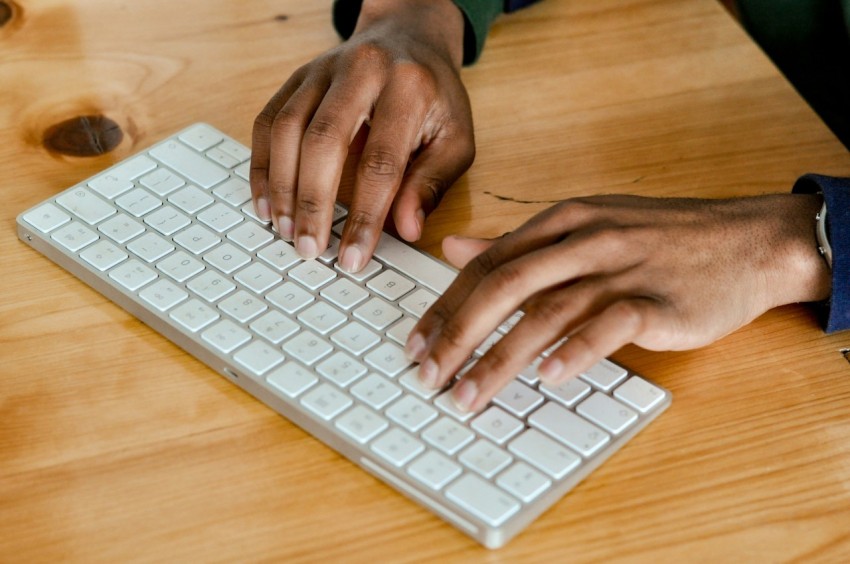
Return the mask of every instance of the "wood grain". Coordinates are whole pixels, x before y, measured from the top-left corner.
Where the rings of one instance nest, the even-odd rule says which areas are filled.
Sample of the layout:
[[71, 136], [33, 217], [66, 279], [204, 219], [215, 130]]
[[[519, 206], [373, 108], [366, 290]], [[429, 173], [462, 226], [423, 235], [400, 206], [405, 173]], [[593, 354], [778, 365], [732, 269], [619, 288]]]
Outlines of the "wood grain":
[[[248, 143], [253, 117], [291, 71], [339, 41], [330, 24], [330, 2], [234, 2], [206, 0], [136, 2], [22, 0], [0, 32], [0, 163], [2, 167], [0, 324], [0, 561], [448, 561], [848, 561], [850, 555], [850, 367], [840, 351], [850, 344], [848, 335], [823, 335], [813, 310], [805, 305], [780, 308], [709, 347], [682, 353], [654, 353], [627, 346], [615, 358], [673, 390], [674, 402], [669, 411], [504, 549], [491, 553], [385, 486], [227, 382], [16, 239], [14, 221], [17, 213], [191, 122], [208, 121]], [[496, 22], [480, 62], [462, 72], [473, 102], [478, 151], [476, 163], [429, 219], [421, 247], [439, 256], [440, 239], [451, 232], [495, 237], [560, 198], [600, 193], [717, 197], [787, 191], [802, 172], [850, 175], [849, 155], [726, 12], [713, 0], [547, 1]], [[114, 150], [87, 158], [46, 151], [43, 133], [57, 123], [88, 115], [106, 116], [124, 132]]]

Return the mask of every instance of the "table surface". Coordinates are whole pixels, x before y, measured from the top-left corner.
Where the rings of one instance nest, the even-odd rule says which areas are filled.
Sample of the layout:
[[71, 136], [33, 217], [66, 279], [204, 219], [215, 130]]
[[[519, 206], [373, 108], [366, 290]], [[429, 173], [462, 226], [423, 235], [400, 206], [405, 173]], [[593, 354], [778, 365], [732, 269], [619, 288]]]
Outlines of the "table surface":
[[[430, 560], [455, 561], [695, 559], [842, 559], [850, 557], [850, 369], [842, 351], [850, 336], [824, 335], [810, 306], [780, 307], [713, 345], [691, 352], [661, 353], [626, 347], [613, 358], [672, 390], [674, 402], [667, 412], [502, 550], [490, 552], [339, 456], [16, 239], [14, 218], [19, 212], [190, 123], [206, 120], [249, 144], [253, 117], [291, 71], [339, 42], [330, 24], [329, 3], [283, 0], [246, 3], [212, 0], [124, 2], [51, 0], [7, 2], [0, 0], [0, 163], [3, 169], [0, 250], [0, 560]], [[474, 106], [478, 153], [476, 163], [429, 219], [420, 247], [439, 255], [439, 241], [450, 232], [494, 237], [561, 198], [600, 193], [716, 197], [787, 191], [802, 172], [850, 175], [849, 154], [715, 0], [599, 0], [546, 2], [496, 22], [481, 61], [462, 72]], [[124, 132], [115, 149], [96, 156], [68, 156], [81, 146], [57, 125], [80, 116], [105, 116]]]

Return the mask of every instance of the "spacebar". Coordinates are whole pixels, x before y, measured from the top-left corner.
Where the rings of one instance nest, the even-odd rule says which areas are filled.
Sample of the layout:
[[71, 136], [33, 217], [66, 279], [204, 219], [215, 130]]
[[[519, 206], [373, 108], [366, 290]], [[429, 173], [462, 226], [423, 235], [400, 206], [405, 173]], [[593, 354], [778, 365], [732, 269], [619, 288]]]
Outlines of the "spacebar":
[[447, 289], [456, 276], [456, 272], [450, 268], [424, 253], [413, 248], [382, 232], [380, 240], [374, 253], [375, 257], [427, 287], [441, 294]]

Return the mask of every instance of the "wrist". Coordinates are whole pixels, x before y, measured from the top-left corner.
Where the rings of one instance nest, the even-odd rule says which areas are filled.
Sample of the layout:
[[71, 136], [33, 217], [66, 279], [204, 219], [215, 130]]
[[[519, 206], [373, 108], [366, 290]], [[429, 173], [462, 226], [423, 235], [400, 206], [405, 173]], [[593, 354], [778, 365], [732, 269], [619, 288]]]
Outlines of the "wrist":
[[816, 217], [822, 205], [822, 198], [818, 195], [777, 195], [776, 206], [768, 212], [776, 219], [775, 229], [774, 250], [775, 267], [772, 271], [774, 275], [774, 287], [777, 291], [774, 305], [782, 305], [788, 303], [821, 301], [829, 298], [831, 291], [831, 270], [820, 252], [816, 232]]
[[435, 48], [448, 60], [455, 69], [460, 69], [463, 59], [464, 17], [461, 11], [452, 0], [363, 0], [362, 5], [353, 34], [356, 35], [377, 30], [384, 36], [401, 37], [418, 45], [424, 45]]

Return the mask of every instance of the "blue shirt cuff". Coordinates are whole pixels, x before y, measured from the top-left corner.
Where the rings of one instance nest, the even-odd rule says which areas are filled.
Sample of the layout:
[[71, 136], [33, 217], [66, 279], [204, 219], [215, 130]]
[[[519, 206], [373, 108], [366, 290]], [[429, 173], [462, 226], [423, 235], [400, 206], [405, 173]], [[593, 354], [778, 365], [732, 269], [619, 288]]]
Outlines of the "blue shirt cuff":
[[793, 188], [793, 193], [823, 193], [827, 209], [827, 233], [833, 255], [832, 266], [832, 292], [827, 304], [826, 321], [826, 331], [830, 333], [850, 329], [850, 178], [842, 178], [811, 174], [807, 174], [798, 179]]

